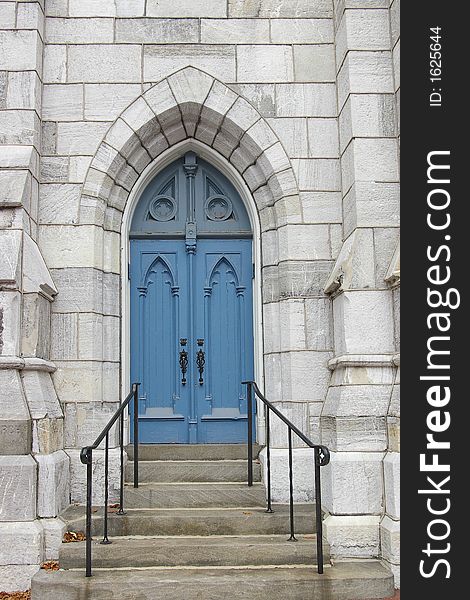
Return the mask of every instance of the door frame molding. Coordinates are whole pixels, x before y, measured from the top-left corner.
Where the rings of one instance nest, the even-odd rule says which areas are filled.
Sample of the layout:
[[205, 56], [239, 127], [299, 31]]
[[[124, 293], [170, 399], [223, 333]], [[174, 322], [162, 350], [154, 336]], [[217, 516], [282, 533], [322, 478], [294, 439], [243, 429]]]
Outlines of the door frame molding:
[[[224, 157], [203, 143], [191, 138], [182, 141], [167, 149], [146, 167], [130, 192], [122, 218], [120, 242], [121, 274], [121, 393], [124, 398], [128, 393], [130, 373], [130, 293], [129, 270], [130, 252], [129, 235], [133, 214], [143, 191], [154, 177], [167, 166], [189, 151], [193, 151], [225, 175], [234, 186], [242, 199], [249, 216], [252, 230], [254, 274], [253, 285], [253, 324], [254, 346], [254, 376], [260, 388], [264, 389], [264, 358], [262, 302], [261, 255], [261, 227], [255, 202], [248, 187], [239, 173]], [[257, 425], [256, 430], [259, 444], [264, 442], [264, 420], [263, 411], [257, 410]]]

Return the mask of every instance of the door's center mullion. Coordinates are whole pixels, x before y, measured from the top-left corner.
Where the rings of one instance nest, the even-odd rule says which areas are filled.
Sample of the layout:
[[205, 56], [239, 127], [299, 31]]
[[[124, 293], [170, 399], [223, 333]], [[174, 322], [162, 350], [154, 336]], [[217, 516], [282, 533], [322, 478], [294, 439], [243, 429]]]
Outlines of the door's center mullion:
[[195, 357], [197, 350], [195, 344], [195, 312], [194, 276], [195, 246], [187, 247], [188, 273], [188, 321], [190, 336], [188, 343], [189, 362], [188, 367], [188, 379], [190, 399], [188, 426], [189, 424], [189, 443], [197, 443], [197, 412], [195, 388], [194, 382], [195, 374]]
[[188, 373], [189, 393], [190, 397], [189, 402], [189, 416], [188, 420], [189, 434], [189, 443], [197, 443], [198, 439], [197, 422], [197, 402], [195, 386], [195, 358], [197, 350], [195, 340], [195, 266], [197, 247], [197, 234], [195, 218], [195, 179], [198, 167], [195, 153], [189, 152], [185, 155], [183, 167], [186, 178], [186, 194], [187, 216], [185, 235], [186, 254], [188, 263], [188, 323], [189, 335], [188, 348], [189, 358]]

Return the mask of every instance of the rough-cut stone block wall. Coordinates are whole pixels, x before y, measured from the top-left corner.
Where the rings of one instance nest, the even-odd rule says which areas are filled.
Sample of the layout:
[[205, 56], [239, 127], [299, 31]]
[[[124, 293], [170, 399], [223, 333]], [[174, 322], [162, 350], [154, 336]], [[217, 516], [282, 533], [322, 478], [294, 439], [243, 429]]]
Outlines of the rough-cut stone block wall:
[[[276, 210], [269, 199], [263, 199], [263, 187], [256, 191], [262, 231], [266, 393], [276, 401], [288, 402], [293, 419], [302, 429], [318, 435], [318, 422], [329, 379], [327, 360], [332, 357], [331, 306], [322, 289], [342, 243], [341, 187], [336, 96], [333, 8], [331, 1], [273, 2], [217, 2], [205, 2], [111, 2], [50, 2], [46, 7], [40, 209], [40, 246], [59, 290], [52, 314], [52, 357], [58, 368], [53, 378], [65, 411], [65, 447], [76, 448], [81, 444], [74, 432], [78, 414], [83, 431], [95, 431], [101, 401], [113, 406], [119, 396], [119, 314], [119, 227], [105, 223], [104, 227], [79, 217], [82, 187], [89, 166], [106, 131], [124, 109], [159, 80], [190, 64], [221, 80], [253, 105], [257, 113], [245, 115], [245, 130], [263, 116], [273, 131], [270, 143], [281, 141], [298, 181], [278, 202]], [[229, 159], [232, 141], [219, 135], [213, 146]], [[243, 172], [248, 166], [243, 147], [230, 159]], [[259, 182], [246, 171], [245, 178], [255, 189]], [[133, 185], [136, 164], [126, 174]], [[281, 433], [273, 443], [286, 447]], [[91, 401], [96, 409], [84, 408]], [[273, 146], [271, 161], [277, 160]], [[240, 140], [244, 131], [234, 133]], [[108, 417], [104, 408], [101, 421]]]
[[335, 41], [339, 130], [342, 184], [343, 244], [324, 290], [332, 297], [334, 328], [334, 359], [329, 362], [332, 376], [320, 420], [322, 441], [332, 449], [331, 464], [326, 468], [327, 482], [324, 497], [329, 514], [325, 524], [333, 555], [343, 557], [380, 556], [392, 568], [399, 583], [398, 532], [399, 528], [398, 487], [399, 483], [397, 366], [399, 362], [397, 341], [399, 265], [398, 240], [398, 198], [399, 188], [398, 148], [397, 63], [395, 59], [398, 43], [398, 0], [376, 2], [342, 0], [335, 2]]
[[[79, 447], [92, 441], [119, 403], [122, 367], [121, 344], [121, 218], [130, 192], [144, 169], [165, 150], [190, 136], [212, 148], [238, 171], [252, 193], [260, 219], [265, 392], [299, 428], [331, 447], [333, 460], [324, 471], [324, 504], [329, 513], [326, 530], [334, 556], [381, 556], [397, 571], [397, 469], [399, 418], [396, 369], [399, 265], [396, 250], [398, 217], [397, 114], [398, 82], [398, 0], [257, 0], [55, 0], [14, 2], [0, 0], [0, 248], [12, 259], [0, 264], [0, 299], [3, 322], [1, 358], [8, 357], [9, 368], [1, 371], [16, 402], [7, 426], [18, 450], [12, 458], [1, 448], [0, 476], [7, 482], [9, 465], [20, 459], [25, 480], [37, 473], [38, 502], [24, 507], [21, 537], [0, 520], [11, 540], [29, 536], [37, 541], [15, 566], [0, 554], [0, 569], [10, 569], [6, 588], [24, 587], [42, 559], [55, 557], [62, 529], [55, 517], [70, 493], [73, 500], [84, 499], [84, 469], [79, 460]], [[287, 499], [285, 430], [273, 422], [274, 499]], [[295, 442], [296, 498], [312, 500], [311, 467], [307, 451]], [[20, 354], [35, 360], [34, 368], [24, 369]], [[11, 511], [11, 496], [1, 497], [0, 505]], [[97, 452], [97, 481], [102, 478], [101, 455]], [[101, 486], [96, 486], [95, 502], [101, 502]]]
[[[392, 391], [387, 418], [388, 445], [384, 463], [385, 515], [381, 522], [380, 530], [381, 540], [381, 554], [385, 562], [395, 575], [396, 585], [400, 586], [400, 403], [399, 355], [400, 346], [400, 251], [398, 246], [391, 261], [385, 278], [391, 290], [392, 297], [395, 351], [395, 362], [398, 367]], [[390, 29], [393, 66], [394, 92], [395, 92], [397, 136], [399, 141], [400, 135], [400, 121], [399, 117], [400, 103], [400, 0], [390, 0]]]
[[62, 524], [56, 516], [70, 503], [69, 459], [63, 450], [63, 413], [51, 379], [55, 366], [50, 360], [50, 324], [51, 304], [57, 291], [38, 247], [41, 134], [41, 108], [44, 40], [44, 3], [39, 1], [0, 2], [0, 390], [0, 537], [2, 541], [0, 552], [0, 590], [10, 591], [29, 588], [31, 576], [45, 559], [55, 557], [57, 546], [51, 547], [50, 531], [61, 532]]

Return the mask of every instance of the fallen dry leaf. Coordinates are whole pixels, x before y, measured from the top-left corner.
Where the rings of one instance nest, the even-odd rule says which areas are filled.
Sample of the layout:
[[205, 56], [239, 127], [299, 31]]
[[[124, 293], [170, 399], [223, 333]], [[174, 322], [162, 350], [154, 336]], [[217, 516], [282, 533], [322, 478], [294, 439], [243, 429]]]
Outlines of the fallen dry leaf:
[[44, 562], [41, 566], [41, 568], [48, 571], [58, 571], [59, 569], [59, 562], [54, 560]]
[[67, 543], [85, 541], [86, 537], [84, 533], [80, 531], [78, 532], [70, 531], [68, 531], [64, 533], [63, 539], [63, 543]]
[[31, 600], [31, 592], [29, 589], [28, 591], [20, 592], [0, 592], [0, 600]]
[[243, 510], [243, 514], [248, 515], [252, 515], [252, 512], [244, 511]]
[[118, 503], [114, 504], [109, 505], [109, 508], [115, 508], [119, 509], [120, 508], [120, 504]]

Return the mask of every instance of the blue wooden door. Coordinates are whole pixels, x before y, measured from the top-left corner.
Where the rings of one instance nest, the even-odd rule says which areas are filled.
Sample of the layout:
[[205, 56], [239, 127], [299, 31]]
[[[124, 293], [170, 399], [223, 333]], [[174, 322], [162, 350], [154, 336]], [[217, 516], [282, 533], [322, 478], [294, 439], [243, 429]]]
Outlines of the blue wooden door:
[[130, 254], [131, 321], [131, 381], [141, 381], [139, 404], [139, 438], [144, 443], [246, 443], [247, 427], [246, 389], [240, 382], [253, 378], [252, 243], [249, 220], [240, 197], [227, 179], [193, 153], [187, 153], [185, 157], [168, 166], [146, 189], [136, 210], [131, 227]]
[[131, 240], [131, 380], [140, 382], [139, 415], [140, 440], [144, 443], [158, 442], [163, 443], [185, 443], [189, 442], [187, 422], [189, 411], [189, 395], [180, 375], [179, 354], [184, 348], [180, 342], [188, 328], [187, 260], [184, 241], [172, 240]]
[[246, 441], [247, 421], [246, 386], [241, 385], [241, 381], [253, 378], [252, 276], [251, 240], [201, 240], [198, 245], [196, 280], [195, 330], [199, 342], [198, 351], [203, 351], [205, 360], [204, 371], [198, 379], [197, 404], [199, 441], [207, 443], [238, 442]]

